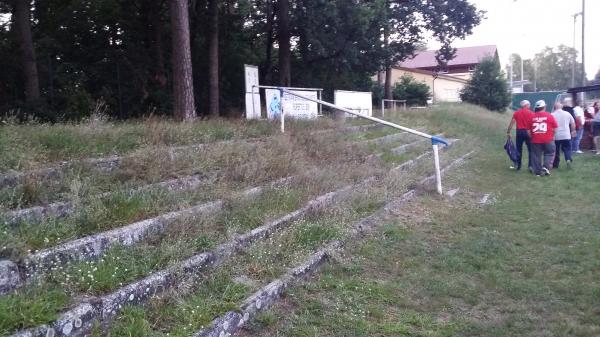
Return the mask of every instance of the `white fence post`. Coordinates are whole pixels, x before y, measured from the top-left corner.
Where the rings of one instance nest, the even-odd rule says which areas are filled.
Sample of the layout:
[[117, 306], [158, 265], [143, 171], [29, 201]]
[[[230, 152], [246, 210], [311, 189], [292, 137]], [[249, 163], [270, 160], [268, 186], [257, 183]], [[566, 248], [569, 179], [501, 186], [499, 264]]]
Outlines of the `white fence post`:
[[439, 153], [438, 144], [434, 142], [432, 146], [433, 147], [434, 159], [435, 170], [436, 178], [437, 191], [440, 195], [443, 194], [441, 178], [440, 162], [439, 157]]

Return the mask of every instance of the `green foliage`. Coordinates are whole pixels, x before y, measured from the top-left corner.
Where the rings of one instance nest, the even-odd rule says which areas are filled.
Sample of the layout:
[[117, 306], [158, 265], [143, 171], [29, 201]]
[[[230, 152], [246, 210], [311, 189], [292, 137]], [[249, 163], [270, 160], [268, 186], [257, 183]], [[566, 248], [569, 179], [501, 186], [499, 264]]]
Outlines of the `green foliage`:
[[50, 322], [56, 318], [60, 310], [65, 308], [69, 301], [67, 293], [49, 288], [33, 287], [27, 287], [15, 293], [0, 296], [0, 335], [7, 336], [20, 329], [33, 327]]
[[[533, 83], [528, 84], [524, 86], [525, 91], [558, 91], [565, 90], [571, 86], [573, 61], [575, 60], [575, 86], [579, 86], [582, 82], [583, 75], [582, 66], [577, 60], [578, 51], [574, 48], [563, 45], [556, 47], [546, 47], [535, 55], [534, 59], [523, 59], [523, 67], [524, 79], [533, 82], [535, 79], [535, 89]], [[512, 54], [513, 76], [513, 80], [521, 80], [521, 56], [518, 54]], [[509, 66], [507, 65], [506, 70], [509, 75]]]
[[377, 107], [381, 104], [382, 99], [386, 98], [385, 97], [385, 89], [384, 85], [381, 85], [374, 81], [371, 87], [373, 105]]
[[230, 210], [220, 215], [216, 221], [219, 226], [225, 231], [233, 229], [252, 229], [261, 225], [268, 217], [280, 214], [284, 212], [290, 212], [300, 206], [303, 196], [301, 191], [285, 188], [275, 190], [267, 191], [259, 199], [248, 202], [240, 201], [239, 204], [233, 204]]
[[230, 310], [238, 310], [238, 303], [250, 292], [247, 287], [232, 281], [231, 276], [221, 270], [210, 274], [203, 282], [198, 285], [198, 290], [184, 299], [173, 297], [168, 298], [163, 302], [155, 302], [150, 305], [146, 314], [146, 319], [154, 323], [155, 330], [168, 332], [170, 336], [184, 337], [189, 336], [203, 327], [207, 326], [214, 318], [219, 316]]
[[[0, 107], [0, 112], [15, 115], [24, 120], [32, 116], [41, 121], [79, 120], [91, 114], [96, 101], [106, 102], [104, 113], [116, 118], [128, 118], [151, 114], [170, 115], [172, 103], [171, 90], [172, 79], [170, 59], [171, 50], [168, 2], [137, 0], [73, 1], [49, 0], [38, 3], [33, 7], [31, 25], [42, 97], [39, 102], [24, 104], [24, 83], [19, 54], [11, 51], [18, 49], [18, 42], [11, 29], [12, 22], [0, 22]], [[358, 1], [289, 0], [293, 42], [291, 51], [292, 79], [293, 85], [325, 88], [324, 98], [332, 99], [334, 89], [371, 90], [370, 76], [385, 65], [404, 59], [412, 54], [422, 43], [429, 33], [443, 45], [438, 57], [442, 61], [452, 58], [453, 50], [450, 45], [454, 39], [466, 37], [480, 21], [483, 14], [466, 0], [423, 1], [391, 2], [386, 0]], [[243, 63], [259, 65], [261, 82], [265, 84], [276, 84], [277, 72], [276, 42], [278, 30], [275, 1], [228, 0], [219, 2], [219, 75], [221, 110], [235, 112], [243, 106]], [[190, 7], [190, 25], [196, 102], [199, 115], [205, 110], [208, 94], [207, 72], [209, 65], [206, 51], [209, 14], [206, 1], [194, 1]], [[389, 31], [390, 43], [381, 43], [383, 30]], [[0, 7], [0, 15], [11, 13], [12, 7], [8, 5]]]
[[324, 222], [318, 223], [308, 223], [303, 226], [296, 231], [295, 235], [295, 239], [298, 244], [303, 247], [314, 249], [323, 243], [334, 238], [339, 234], [337, 229], [332, 227], [328, 223]]
[[122, 313], [112, 325], [108, 333], [104, 335], [99, 331], [91, 336], [98, 337], [102, 336], [111, 337], [155, 337], [164, 336], [164, 335], [153, 330], [152, 323], [147, 320], [145, 310], [142, 308], [130, 306], [123, 308]]
[[[556, 48], [546, 47], [540, 52], [536, 54], [534, 59], [528, 63], [534, 62], [537, 68], [536, 73], [536, 86], [538, 91], [565, 90], [571, 86], [571, 82], [573, 61], [577, 59], [577, 50], [571, 47], [564, 45], [560, 45]], [[576, 62], [575, 69], [575, 86], [580, 86], [582, 82], [583, 74], [581, 63]], [[533, 70], [533, 64], [527, 68], [526, 73], [531, 80], [534, 77]]]
[[407, 105], [411, 106], [418, 105], [423, 106], [427, 104], [427, 100], [431, 94], [430, 89], [428, 85], [422, 82], [418, 82], [411, 76], [407, 74], [401, 77], [399, 84], [398, 82], [393, 89], [393, 95], [394, 99], [399, 100], [407, 100]]
[[146, 249], [142, 246], [128, 247], [117, 246], [109, 251], [101, 260], [96, 263], [84, 262], [76, 263], [64, 270], [60, 270], [54, 274], [52, 278], [56, 283], [60, 283], [69, 289], [98, 294], [113, 290], [131, 281], [146, 276], [150, 272], [165, 266], [169, 260], [169, 256], [164, 252]]
[[500, 68], [499, 62], [493, 58], [488, 58], [481, 61], [473, 74], [473, 76], [461, 92], [460, 96], [463, 101], [483, 106], [490, 110], [500, 112], [504, 111], [510, 102], [511, 97], [507, 89], [508, 88], [506, 80]]

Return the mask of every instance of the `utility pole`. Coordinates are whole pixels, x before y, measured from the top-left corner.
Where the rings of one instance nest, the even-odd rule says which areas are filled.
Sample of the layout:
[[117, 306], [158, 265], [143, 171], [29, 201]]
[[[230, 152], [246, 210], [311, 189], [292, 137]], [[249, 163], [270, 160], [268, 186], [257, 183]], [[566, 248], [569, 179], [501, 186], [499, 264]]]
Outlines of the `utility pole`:
[[533, 88], [534, 92], [537, 92], [537, 62], [534, 57], [533, 63], [534, 71], [534, 75]]
[[521, 92], [524, 92], [524, 61], [522, 56], [520, 56], [521, 64]]
[[583, 71], [582, 86], [586, 86], [585, 62], [585, 0], [582, 0], [582, 67]]
[[[571, 87], [575, 87], [575, 82], [576, 64], [577, 58], [576, 53], [574, 56], [573, 54], [572, 64], [571, 85]], [[582, 15], [582, 12], [578, 12], [580, 13], [575, 13], [573, 16], [574, 21], [573, 32], [573, 50], [576, 51], [576, 21], [578, 16]]]
[[513, 54], [511, 54], [509, 58], [509, 63], [510, 67], [509, 74], [509, 82], [511, 96], [513, 92]]

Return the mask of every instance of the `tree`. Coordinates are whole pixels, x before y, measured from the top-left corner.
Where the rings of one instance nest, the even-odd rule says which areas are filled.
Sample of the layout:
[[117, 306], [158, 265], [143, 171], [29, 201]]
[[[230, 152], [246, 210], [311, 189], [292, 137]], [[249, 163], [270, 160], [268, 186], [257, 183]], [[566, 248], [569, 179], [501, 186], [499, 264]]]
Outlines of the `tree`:
[[572, 76], [573, 62], [575, 62], [575, 72], [574, 81], [576, 86], [581, 82], [583, 75], [581, 63], [577, 62], [577, 49], [563, 45], [559, 45], [557, 48], [547, 47], [535, 55], [534, 59], [528, 59], [524, 60], [524, 78], [532, 82], [532, 84], [524, 86], [526, 91], [556, 91], [565, 90], [572, 86]]
[[173, 112], [175, 117], [184, 121], [190, 120], [196, 117], [194, 98], [194, 93], [190, 44], [188, 3], [187, 0], [170, 0], [172, 43], [173, 88], [174, 103]]
[[[192, 1], [189, 15], [183, 0], [80, 0], [76, 1], [56, 0], [35, 1], [35, 6], [30, 6], [30, 32], [34, 39], [35, 53], [29, 60], [36, 60], [41, 107], [33, 110], [22, 109], [27, 85], [20, 53], [11, 52], [19, 49], [14, 0], [0, 2], [0, 113], [11, 111], [31, 111], [40, 121], [78, 120], [88, 115], [95, 101], [103, 100], [111, 117], [123, 119], [151, 114], [174, 115], [182, 119], [194, 114], [195, 109], [213, 114], [240, 111], [244, 103], [243, 88], [244, 84], [243, 63], [260, 65], [261, 83], [306, 86], [324, 88], [324, 99], [331, 100], [335, 89], [370, 90], [372, 74], [411, 55], [433, 31], [441, 31], [434, 38], [448, 42], [472, 26], [471, 13], [478, 19], [480, 13], [460, 6], [465, 0], [426, 1], [422, 0], [202, 0]], [[455, 14], [465, 16], [464, 23], [453, 24]], [[384, 27], [388, 27], [388, 47], [384, 43]]]
[[279, 85], [288, 87], [291, 86], [291, 47], [290, 40], [289, 7], [289, 0], [278, 0], [278, 33], [279, 55]]
[[[510, 64], [506, 65], [505, 69], [506, 75], [510, 76], [511, 71], [510, 70], [512, 64], [512, 71], [513, 81], [520, 80], [521, 78], [521, 62], [522, 58], [519, 54], [515, 53], [512, 53], [509, 58], [509, 62], [512, 61]], [[524, 69], [525, 68], [525, 64], [526, 60], [523, 60]], [[523, 77], [525, 80], [525, 71], [522, 73], [524, 73]], [[510, 81], [510, 77], [506, 78]]]
[[383, 68], [387, 71], [385, 88], [386, 96], [391, 92], [391, 66], [413, 55], [426, 35], [429, 34], [442, 44], [436, 55], [436, 59], [442, 68], [454, 57], [456, 50], [450, 46], [457, 39], [461, 39], [472, 33], [473, 28], [479, 24], [484, 14], [466, 0], [419, 1], [415, 0], [386, 0], [386, 10], [388, 19], [383, 22], [385, 32], [389, 28], [389, 33], [384, 38], [388, 51], [384, 61]]
[[15, 29], [18, 37], [21, 56], [21, 61], [24, 75], [25, 85], [25, 97], [27, 102], [31, 103], [39, 100], [40, 96], [39, 81], [35, 53], [31, 31], [30, 4], [30, 0], [14, 0], [14, 13], [13, 17]]
[[494, 58], [487, 58], [482, 60], [475, 70], [472, 77], [460, 93], [461, 100], [478, 105], [485, 106], [488, 110], [503, 112], [508, 105], [511, 99], [510, 94], [507, 89], [508, 85], [505, 76], [501, 70], [499, 61]]
[[219, 115], [219, 34], [219, 11], [218, 0], [208, 0], [209, 13], [208, 46], [208, 87], [209, 91], [208, 114], [214, 117]]
[[[571, 83], [573, 62], [577, 57], [577, 50], [564, 45], [560, 45], [556, 48], [546, 47], [540, 53], [536, 54], [533, 61], [537, 69], [535, 73], [530, 75], [535, 76], [536, 85], [538, 90], [546, 91], [551, 90], [564, 90], [571, 87]], [[576, 62], [575, 69], [575, 83], [576, 87], [580, 83], [583, 76], [581, 64]]]

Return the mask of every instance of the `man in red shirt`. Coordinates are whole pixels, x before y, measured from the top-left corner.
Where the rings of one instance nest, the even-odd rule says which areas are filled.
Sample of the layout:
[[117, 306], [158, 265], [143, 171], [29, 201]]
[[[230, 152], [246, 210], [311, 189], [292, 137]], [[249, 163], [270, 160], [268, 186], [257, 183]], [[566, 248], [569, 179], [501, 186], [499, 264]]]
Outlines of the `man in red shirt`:
[[523, 143], [525, 143], [527, 148], [528, 154], [528, 167], [531, 171], [531, 154], [530, 139], [528, 135], [528, 132], [530, 124], [530, 120], [534, 113], [530, 109], [530, 103], [527, 99], [520, 102], [521, 109], [515, 111], [512, 118], [507, 130], [507, 136], [510, 138], [513, 126], [516, 124], [516, 145], [518, 153], [519, 154], [517, 163], [516, 170], [520, 170], [521, 166], [521, 160], [523, 151]]
[[554, 135], [554, 131], [558, 126], [558, 124], [553, 116], [549, 113], [545, 111], [546, 105], [545, 101], [541, 100], [535, 104], [535, 113], [531, 119], [530, 127], [528, 132], [530, 137], [532, 154], [531, 159], [533, 171], [537, 176], [544, 175], [550, 175], [550, 168], [552, 167], [555, 153]]

